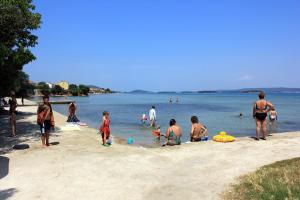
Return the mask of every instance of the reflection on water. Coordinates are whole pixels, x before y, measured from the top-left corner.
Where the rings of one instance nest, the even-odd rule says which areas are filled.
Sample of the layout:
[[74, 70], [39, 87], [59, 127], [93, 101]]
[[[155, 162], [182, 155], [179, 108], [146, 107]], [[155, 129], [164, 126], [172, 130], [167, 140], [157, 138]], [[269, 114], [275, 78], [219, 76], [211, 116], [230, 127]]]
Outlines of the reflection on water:
[[[140, 120], [143, 113], [147, 114], [152, 105], [156, 106], [158, 118], [158, 123], [161, 127], [162, 132], [165, 131], [171, 118], [175, 118], [180, 126], [182, 126], [184, 132], [183, 141], [189, 140], [190, 122], [191, 115], [197, 115], [200, 121], [206, 125], [209, 129], [210, 136], [217, 134], [220, 131], [226, 131], [230, 134], [236, 136], [255, 135], [255, 124], [252, 115], [252, 107], [257, 98], [257, 94], [223, 93], [216, 93], [214, 94], [124, 94], [102, 95], [86, 97], [70, 97], [70, 99], [75, 100], [78, 106], [78, 117], [84, 122], [88, 123], [91, 127], [98, 128], [101, 118], [101, 114], [104, 110], [108, 110], [111, 114], [111, 123], [112, 134], [118, 136], [125, 138], [131, 137], [137, 142], [149, 145], [158, 144], [153, 138], [151, 133], [151, 129], [142, 127]], [[280, 132], [300, 130], [300, 94], [267, 94], [267, 99], [271, 101], [275, 105], [279, 115], [279, 120], [276, 126], [270, 127], [272, 132]], [[67, 115], [67, 105], [53, 105], [54, 109], [63, 114]], [[171, 96], [174, 99], [179, 98], [180, 103], [168, 103]], [[243, 118], [238, 117], [240, 113], [243, 113]]]

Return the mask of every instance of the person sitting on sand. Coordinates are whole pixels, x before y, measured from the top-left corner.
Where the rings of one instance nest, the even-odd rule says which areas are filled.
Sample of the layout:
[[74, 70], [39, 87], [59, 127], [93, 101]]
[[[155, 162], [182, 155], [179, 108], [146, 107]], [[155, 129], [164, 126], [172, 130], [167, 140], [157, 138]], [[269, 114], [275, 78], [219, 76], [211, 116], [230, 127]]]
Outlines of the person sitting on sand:
[[[256, 122], [256, 140], [263, 139], [261, 140], [266, 140], [267, 132], [267, 118], [268, 114], [273, 107], [273, 105], [265, 99], [265, 94], [264, 92], [260, 92], [259, 95], [259, 100], [254, 103], [253, 108], [253, 117], [255, 118]], [[263, 133], [263, 137], [260, 138], [260, 134], [261, 132]]]
[[70, 102], [69, 109], [69, 114], [67, 122], [79, 122], [81, 121], [77, 118], [76, 113], [77, 107], [75, 103], [73, 101], [71, 104]]
[[182, 130], [177, 124], [176, 126], [176, 121], [175, 119], [171, 119], [169, 125], [170, 125], [166, 132], [165, 136], [167, 140], [166, 144], [165, 145], [173, 146], [174, 145], [180, 145], [181, 143]]
[[44, 96], [43, 99], [43, 104], [38, 107], [37, 114], [37, 122], [39, 126], [40, 124], [41, 138], [41, 139], [43, 147], [48, 146], [49, 146], [49, 138], [51, 127], [53, 130], [55, 126], [54, 119], [53, 111], [50, 103], [49, 102], [49, 98], [48, 96]]
[[199, 122], [198, 117], [196, 116], [192, 116], [191, 119], [192, 124], [191, 131], [191, 142], [197, 142], [201, 141], [203, 137], [208, 137], [208, 130], [206, 126], [200, 123]]
[[10, 117], [11, 133], [11, 137], [17, 136], [16, 135], [16, 120], [17, 110], [16, 110], [18, 105], [17, 102], [15, 95], [14, 91], [13, 93], [12, 91], [11, 99], [9, 101], [9, 107], [10, 105], [9, 110]]
[[156, 123], [156, 113], [155, 106], [152, 106], [152, 107], [149, 112], [150, 125], [151, 127], [155, 127]]
[[110, 123], [109, 112], [105, 111], [104, 110], [103, 115], [102, 122], [100, 128], [99, 128], [102, 138], [102, 145], [107, 147], [108, 146], [112, 145], [111, 144], [109, 141], [110, 137]]

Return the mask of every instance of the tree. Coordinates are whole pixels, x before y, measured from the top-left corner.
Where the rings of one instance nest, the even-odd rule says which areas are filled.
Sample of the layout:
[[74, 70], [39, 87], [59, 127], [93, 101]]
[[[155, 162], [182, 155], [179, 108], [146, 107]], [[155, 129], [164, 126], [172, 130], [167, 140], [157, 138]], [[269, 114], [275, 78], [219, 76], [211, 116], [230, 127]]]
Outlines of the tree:
[[34, 85], [30, 83], [28, 75], [22, 71], [20, 71], [19, 74], [19, 76], [16, 81], [16, 86], [14, 87], [18, 88], [15, 90], [17, 91], [16, 94], [18, 96], [23, 96], [23, 97], [34, 94], [34, 89], [35, 89]]
[[70, 92], [72, 96], [78, 96], [79, 90], [78, 86], [74, 84], [70, 84], [69, 87], [69, 92]]
[[37, 86], [37, 90], [38, 88], [43, 95], [49, 95], [50, 93], [50, 89], [48, 85], [44, 82], [39, 82]]
[[112, 93], [112, 92], [108, 87], [106, 90], [105, 88], [105, 93]]
[[32, 0], [0, 0], [0, 96], [4, 96], [9, 94], [9, 91], [18, 89], [16, 82], [18, 82], [20, 73], [22, 70], [24, 65], [27, 64], [35, 59], [35, 57], [29, 49], [33, 47], [37, 44], [37, 37], [30, 32], [39, 28], [41, 21], [41, 15], [37, 13], [34, 13], [35, 7], [32, 3]]
[[63, 95], [65, 93], [64, 89], [60, 86], [59, 85], [56, 85], [51, 89], [51, 93], [55, 95]]
[[79, 85], [79, 93], [82, 95], [88, 95], [90, 90], [90, 88], [84, 85]]

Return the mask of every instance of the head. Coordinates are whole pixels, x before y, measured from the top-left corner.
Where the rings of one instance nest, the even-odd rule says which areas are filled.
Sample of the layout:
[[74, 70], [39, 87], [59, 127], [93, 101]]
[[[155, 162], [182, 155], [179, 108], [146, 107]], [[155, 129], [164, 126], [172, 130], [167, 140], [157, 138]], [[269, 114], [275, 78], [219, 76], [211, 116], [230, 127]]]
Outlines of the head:
[[155, 106], [152, 106], [152, 109], [155, 109]]
[[11, 98], [17, 98], [15, 96], [15, 92], [13, 91], [11, 91], [10, 94]]
[[43, 102], [45, 103], [49, 103], [49, 97], [50, 96], [46, 95], [44, 96], [43, 97]]
[[261, 91], [258, 96], [259, 96], [259, 99], [264, 99], [265, 97], [265, 93], [262, 91]]
[[109, 112], [108, 111], [104, 111], [103, 114], [104, 117], [109, 117]]
[[272, 107], [271, 110], [274, 111], [276, 110], [275, 107]]
[[169, 125], [172, 126], [176, 125], [176, 120], [175, 119], [171, 119]]
[[197, 116], [192, 116], [191, 119], [192, 124], [196, 124], [199, 123], [198, 118]]

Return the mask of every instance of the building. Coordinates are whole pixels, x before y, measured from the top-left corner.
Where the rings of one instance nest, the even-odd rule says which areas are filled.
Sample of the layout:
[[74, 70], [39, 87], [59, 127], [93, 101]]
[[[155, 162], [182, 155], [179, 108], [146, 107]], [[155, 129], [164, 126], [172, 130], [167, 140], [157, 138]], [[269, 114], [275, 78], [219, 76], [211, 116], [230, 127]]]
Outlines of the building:
[[66, 81], [61, 81], [56, 84], [57, 85], [58, 85], [65, 90], [68, 90], [69, 88], [69, 83]]
[[55, 84], [50, 83], [46, 83], [46, 85], [48, 85], [50, 89], [54, 88]]

